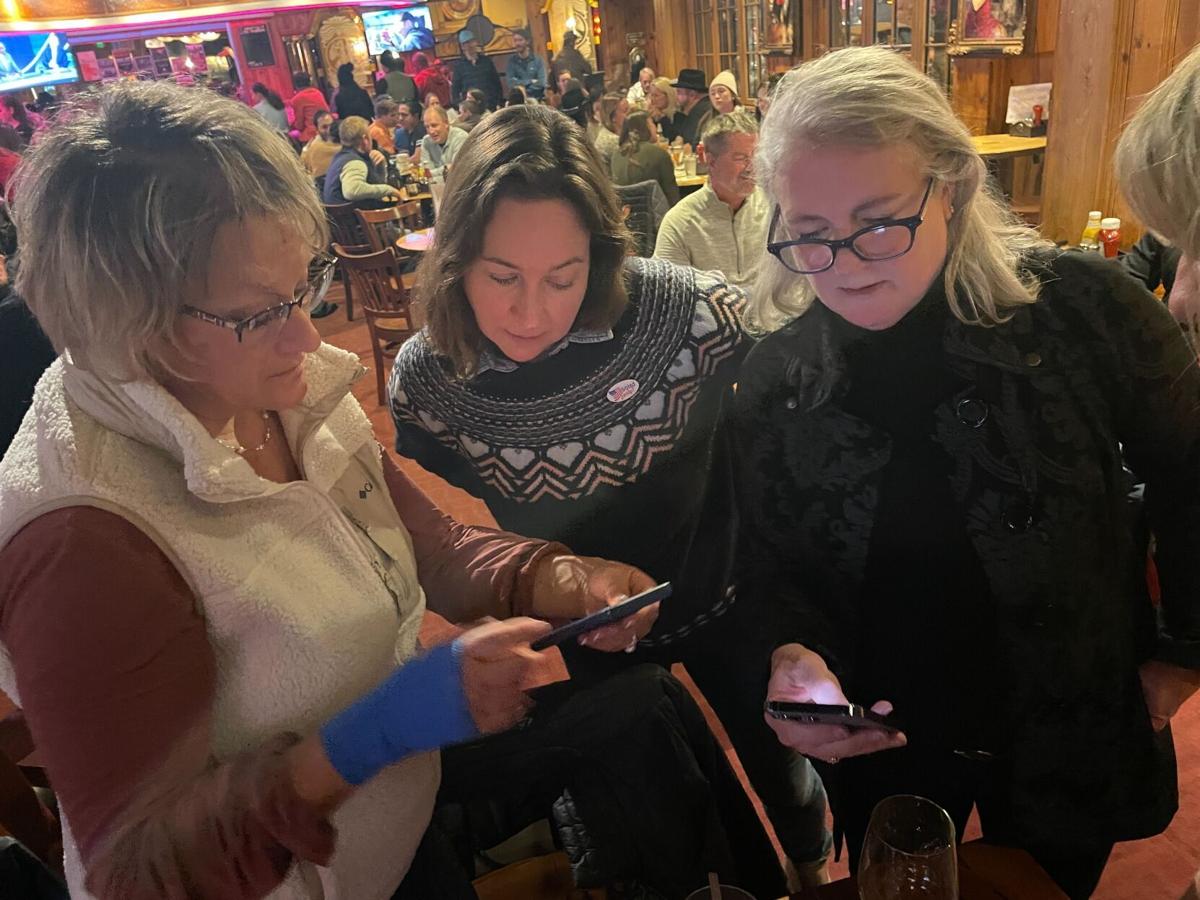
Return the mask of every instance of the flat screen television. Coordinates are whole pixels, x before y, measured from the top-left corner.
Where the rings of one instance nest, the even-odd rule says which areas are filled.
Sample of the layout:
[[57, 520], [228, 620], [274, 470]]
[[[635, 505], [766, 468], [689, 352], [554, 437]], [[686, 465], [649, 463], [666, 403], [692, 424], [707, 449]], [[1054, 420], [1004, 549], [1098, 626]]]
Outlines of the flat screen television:
[[78, 69], [65, 34], [60, 32], [42, 33], [0, 33], [0, 93], [77, 81], [79, 77]]
[[379, 55], [388, 50], [395, 54], [432, 50], [436, 44], [428, 6], [414, 6], [409, 8], [364, 11], [362, 17], [370, 54]]

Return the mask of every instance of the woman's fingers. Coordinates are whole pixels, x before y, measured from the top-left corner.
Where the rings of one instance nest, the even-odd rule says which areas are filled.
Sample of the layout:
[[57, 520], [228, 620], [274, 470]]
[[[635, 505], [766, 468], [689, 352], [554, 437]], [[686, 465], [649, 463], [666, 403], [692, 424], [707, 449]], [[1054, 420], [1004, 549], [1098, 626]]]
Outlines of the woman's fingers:
[[804, 755], [830, 763], [834, 763], [849, 757], [865, 755], [904, 746], [907, 738], [901, 733], [892, 733], [872, 728], [851, 729], [843, 726], [809, 725], [774, 719], [768, 715], [765, 720], [784, 744]]

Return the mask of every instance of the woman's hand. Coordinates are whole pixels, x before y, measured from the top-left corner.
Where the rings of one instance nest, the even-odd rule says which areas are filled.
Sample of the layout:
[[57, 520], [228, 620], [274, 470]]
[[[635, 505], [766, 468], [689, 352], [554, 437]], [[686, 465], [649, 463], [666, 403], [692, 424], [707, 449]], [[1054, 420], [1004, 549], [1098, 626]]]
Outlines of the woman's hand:
[[1146, 703], [1154, 730], [1161, 731], [1183, 704], [1200, 689], [1200, 672], [1157, 661], [1149, 661], [1141, 666], [1139, 672]]
[[[568, 620], [577, 619], [615, 604], [655, 586], [656, 582], [645, 573], [631, 566], [598, 558], [567, 555], [547, 557], [537, 572], [533, 600], [533, 612], [542, 618]], [[649, 606], [621, 621], [581, 636], [577, 639], [581, 645], [604, 652], [633, 651], [638, 641], [649, 632], [658, 615], [658, 603]]]
[[530, 649], [529, 643], [551, 630], [548, 623], [534, 619], [521, 617], [501, 621], [488, 621], [463, 633], [456, 642], [461, 650], [461, 678], [471, 716], [480, 732], [486, 734], [505, 730], [524, 718], [533, 703], [525, 692], [535, 683], [537, 671], [546, 660], [542, 655]]
[[[908, 742], [902, 733], [891, 734], [874, 729], [852, 729], [842, 726], [809, 724], [777, 719], [764, 714], [767, 723], [775, 732], [782, 743], [802, 754], [832, 764], [842, 759], [904, 746]], [[772, 669], [767, 696], [768, 700], [844, 705], [849, 703], [842, 690], [839, 682], [820, 655], [799, 644], [788, 644], [777, 648], [772, 657]], [[893, 711], [889, 701], [878, 701], [870, 709], [877, 714], [888, 715]]]

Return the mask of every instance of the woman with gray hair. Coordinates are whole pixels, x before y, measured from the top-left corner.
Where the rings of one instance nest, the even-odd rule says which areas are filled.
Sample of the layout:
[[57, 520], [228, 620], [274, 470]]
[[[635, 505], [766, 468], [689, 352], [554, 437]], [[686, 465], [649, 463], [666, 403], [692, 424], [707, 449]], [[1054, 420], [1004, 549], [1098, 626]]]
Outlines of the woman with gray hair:
[[[1091, 895], [1114, 842], [1156, 834], [1168, 824], [1178, 804], [1169, 720], [1200, 683], [1200, 381], [1194, 358], [1160, 303], [1112, 262], [1057, 250], [1017, 221], [985, 187], [985, 166], [939, 87], [890, 50], [854, 48], [829, 54], [790, 71], [778, 86], [757, 147], [756, 172], [774, 207], [765, 268], [749, 312], [766, 334], [741, 369], [735, 416], [740, 513], [738, 597], [757, 606], [774, 654], [762, 700], [865, 704], [891, 719], [900, 732], [770, 720], [781, 741], [819, 762], [837, 819], [857, 860], [872, 807], [887, 794], [920, 793], [946, 808], [960, 830], [977, 803], [986, 840], [1026, 848], [1073, 899]], [[1126, 463], [1144, 479], [1163, 590], [1160, 622], [1145, 594], [1145, 544], [1136, 542], [1128, 511]]]
[[1121, 137], [1114, 160], [1123, 193], [1139, 218], [1179, 256], [1169, 297], [1169, 309], [1184, 328], [1195, 347], [1200, 348], [1200, 174], [1200, 49], [1195, 50], [1147, 97]]
[[[525, 692], [540, 659], [527, 645], [550, 626], [526, 617], [487, 624], [424, 653], [417, 635], [426, 605], [455, 622], [518, 613], [570, 619], [628, 592], [641, 574], [627, 566], [578, 559], [557, 545], [458, 524], [437, 510], [381, 449], [349, 387], [364, 372], [355, 356], [322, 343], [307, 314], [327, 290], [332, 273], [323, 210], [294, 152], [248, 107], [165, 84], [133, 84], [108, 89], [90, 107], [64, 112], [50, 136], [29, 154], [15, 215], [25, 254], [17, 286], [61, 355], [39, 383], [32, 407], [0, 466], [0, 688], [22, 706], [65, 815], [65, 866], [73, 898], [389, 898], [407, 872], [430, 816], [439, 780], [437, 748], [511, 726], [531, 708]], [[611, 626], [592, 646], [623, 647], [652, 614], [627, 627]]]

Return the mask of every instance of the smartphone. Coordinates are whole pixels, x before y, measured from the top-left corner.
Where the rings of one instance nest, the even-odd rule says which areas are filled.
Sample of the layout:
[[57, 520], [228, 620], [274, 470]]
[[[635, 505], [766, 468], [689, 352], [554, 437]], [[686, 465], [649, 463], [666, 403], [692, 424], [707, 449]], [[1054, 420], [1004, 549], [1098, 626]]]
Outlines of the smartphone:
[[894, 734], [900, 731], [898, 725], [886, 718], [856, 704], [838, 705], [777, 701], [767, 701], [764, 706], [765, 713], [773, 718], [799, 722], [805, 724], [837, 725], [855, 729], [875, 729]]
[[665, 582], [621, 602], [557, 628], [531, 643], [531, 649], [538, 651], [561, 644], [571, 639], [624, 619], [646, 607], [669, 597], [672, 592], [671, 582]]

